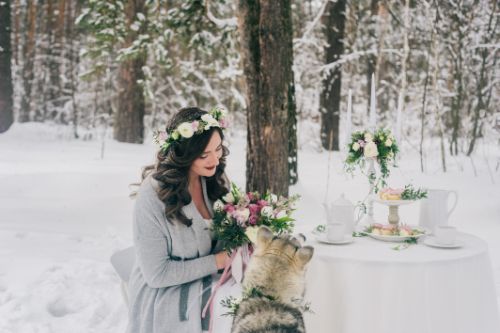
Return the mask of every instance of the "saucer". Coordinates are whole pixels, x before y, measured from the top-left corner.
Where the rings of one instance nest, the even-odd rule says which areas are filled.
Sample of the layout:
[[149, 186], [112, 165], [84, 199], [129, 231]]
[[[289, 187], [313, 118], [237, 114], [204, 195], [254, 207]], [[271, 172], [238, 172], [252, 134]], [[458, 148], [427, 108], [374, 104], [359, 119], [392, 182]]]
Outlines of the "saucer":
[[348, 244], [354, 241], [354, 237], [350, 235], [346, 235], [342, 240], [338, 240], [334, 241], [328, 239], [326, 234], [324, 234], [316, 236], [316, 240], [319, 242], [327, 244], [336, 245]]
[[464, 246], [465, 244], [463, 241], [456, 239], [454, 243], [452, 244], [442, 244], [437, 242], [435, 238], [436, 237], [426, 237], [426, 238], [423, 243], [428, 246], [432, 247], [443, 248], [459, 248]]

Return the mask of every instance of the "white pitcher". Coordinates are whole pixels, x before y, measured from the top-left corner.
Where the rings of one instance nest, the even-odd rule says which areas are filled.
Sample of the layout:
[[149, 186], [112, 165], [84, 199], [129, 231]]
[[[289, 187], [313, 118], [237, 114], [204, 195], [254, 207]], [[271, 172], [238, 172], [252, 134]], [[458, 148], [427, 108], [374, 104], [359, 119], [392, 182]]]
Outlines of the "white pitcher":
[[[449, 217], [456, 207], [458, 200], [458, 193], [455, 191], [436, 189], [427, 189], [428, 194], [427, 198], [420, 201], [420, 216], [419, 225], [427, 228], [433, 233], [436, 226], [441, 225], [447, 225]], [[448, 204], [450, 195], [454, 195], [454, 201], [450, 209]]]

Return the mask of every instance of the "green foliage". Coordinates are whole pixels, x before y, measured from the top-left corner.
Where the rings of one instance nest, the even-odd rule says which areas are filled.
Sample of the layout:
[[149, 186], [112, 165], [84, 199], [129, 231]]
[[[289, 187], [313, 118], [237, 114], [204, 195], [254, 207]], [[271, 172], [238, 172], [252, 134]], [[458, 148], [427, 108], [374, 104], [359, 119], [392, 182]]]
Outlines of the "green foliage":
[[401, 199], [404, 200], [417, 200], [425, 198], [427, 198], [427, 191], [420, 188], [419, 189], [415, 189], [412, 184], [409, 184], [405, 186], [404, 190], [401, 194]]

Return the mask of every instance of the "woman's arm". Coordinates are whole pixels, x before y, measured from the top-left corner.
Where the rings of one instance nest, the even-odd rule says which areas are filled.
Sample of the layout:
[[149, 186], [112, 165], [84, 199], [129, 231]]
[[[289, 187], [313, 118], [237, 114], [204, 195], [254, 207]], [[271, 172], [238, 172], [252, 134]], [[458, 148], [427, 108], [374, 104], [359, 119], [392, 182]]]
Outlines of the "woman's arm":
[[155, 288], [160, 288], [183, 284], [217, 272], [218, 267], [215, 255], [210, 255], [190, 260], [173, 260], [168, 252], [167, 239], [163, 233], [160, 225], [163, 221], [160, 222], [154, 213], [155, 209], [148, 198], [138, 196], [134, 211], [134, 241], [139, 266], [148, 286]]

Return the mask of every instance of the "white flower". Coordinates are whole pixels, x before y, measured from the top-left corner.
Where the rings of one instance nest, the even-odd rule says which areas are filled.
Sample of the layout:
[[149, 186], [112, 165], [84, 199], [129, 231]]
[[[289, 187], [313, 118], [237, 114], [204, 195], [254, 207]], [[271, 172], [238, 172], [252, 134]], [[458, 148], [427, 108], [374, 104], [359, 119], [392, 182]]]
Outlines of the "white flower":
[[278, 211], [275, 215], [275, 218], [278, 219], [279, 219], [283, 218], [287, 216], [286, 211], [282, 210]]
[[189, 138], [193, 136], [194, 132], [191, 123], [185, 122], [178, 126], [177, 130], [181, 136], [185, 138]]
[[278, 201], [278, 197], [274, 194], [271, 194], [270, 197], [270, 202], [274, 204], [275, 203]]
[[373, 137], [371, 133], [366, 132], [364, 136], [364, 138], [366, 142], [370, 142], [373, 141]]
[[261, 211], [261, 215], [266, 217], [270, 217], [272, 215], [273, 211], [273, 210], [271, 206], [264, 206]]
[[174, 140], [180, 139], [179, 138], [179, 133], [176, 129], [172, 134], [173, 135], [171, 135]]
[[378, 150], [376, 144], [372, 141], [371, 141], [367, 143], [364, 148], [364, 156], [368, 158], [370, 158], [378, 156]]
[[224, 209], [224, 205], [222, 201], [220, 200], [216, 200], [213, 206], [214, 210], [218, 212], [223, 210]]
[[393, 143], [391, 139], [389, 137], [385, 142], [385, 146], [387, 147], [391, 147]]
[[224, 196], [221, 198], [227, 203], [234, 203], [235, 199], [232, 193], [230, 192], [228, 193]]
[[352, 146], [352, 148], [354, 151], [358, 151], [360, 147], [359, 143], [357, 142], [355, 142]]
[[245, 208], [241, 209], [241, 208], [233, 212], [233, 216], [241, 226], [242, 225], [249, 219], [250, 213], [249, 209]]
[[259, 227], [255, 226], [251, 226], [246, 228], [245, 233], [248, 238], [251, 242], [255, 244], [257, 240], [257, 235]]
[[219, 127], [219, 124], [217, 120], [210, 114], [204, 114], [201, 118], [201, 120], [205, 122], [206, 124], [204, 129], [207, 130], [211, 127]]

